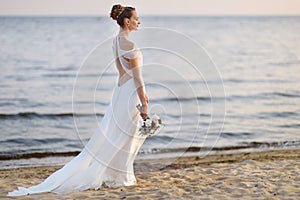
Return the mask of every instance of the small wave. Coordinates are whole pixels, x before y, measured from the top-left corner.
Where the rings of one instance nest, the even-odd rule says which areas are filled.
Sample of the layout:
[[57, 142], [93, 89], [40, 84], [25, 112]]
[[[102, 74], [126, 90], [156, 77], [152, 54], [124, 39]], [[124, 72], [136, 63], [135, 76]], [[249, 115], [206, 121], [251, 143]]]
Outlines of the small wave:
[[[149, 154], [170, 153], [186, 152], [215, 151], [220, 151], [218, 152], [227, 151], [231, 151], [247, 149], [253, 149], [272, 148], [300, 147], [300, 141], [293, 141], [271, 142], [257, 142], [253, 142], [245, 143], [241, 143], [241, 145], [234, 146], [212, 147], [204, 147], [194, 146], [178, 148], [154, 148], [146, 150], [142, 148], [139, 153], [142, 154]], [[11, 160], [26, 159], [34, 158], [57, 157], [63, 157], [74, 156], [78, 155], [81, 151], [72, 151], [68, 152], [43, 152], [21, 153], [10, 153], [0, 154], [0, 160]], [[170, 140], [172, 138], [163, 138]]]
[[279, 97], [294, 98], [299, 98], [300, 96], [300, 94], [292, 93], [274, 92], [270, 92], [268, 93], [260, 93], [249, 95], [235, 95], [227, 96], [226, 99], [228, 100], [245, 99], [247, 100], [252, 99], [271, 99], [275, 97]]
[[[77, 69], [76, 66], [70, 65], [69, 66], [65, 66], [50, 68], [45, 69], [48, 71], [60, 72], [58, 71], [75, 71]], [[33, 69], [35, 70], [34, 67]]]
[[286, 93], [278, 92], [274, 92], [273, 95], [285, 97], [296, 98], [300, 97], [300, 94], [296, 94]]
[[75, 156], [79, 154], [81, 152], [77, 151], [72, 151], [74, 152], [36, 152], [32, 153], [16, 154], [8, 154], [0, 155], [0, 160], [13, 160], [24, 159], [37, 158], [54, 157], [60, 157]]
[[155, 150], [151, 153], [155, 152], [156, 153], [171, 153], [180, 152], [191, 152], [208, 151], [219, 151], [234, 150], [238, 150], [240, 149], [251, 148], [247, 146], [238, 146], [220, 147], [204, 147], [190, 146], [192, 147], [183, 148], [165, 149], [152, 149]]
[[243, 143], [247, 146], [252, 148], [256, 148], [271, 147], [290, 147], [294, 146], [295, 147], [299, 147], [300, 145], [300, 141], [287, 141], [271, 142], [257, 142], [253, 141], [255, 142]]
[[289, 61], [281, 62], [269, 62], [268, 65], [278, 66], [282, 67], [283, 66], [289, 66], [298, 65], [300, 62], [300, 60], [287, 60]]
[[282, 111], [284, 112], [261, 112], [257, 115], [259, 115], [259, 118], [265, 118], [274, 117], [283, 118], [287, 117], [296, 116], [299, 114], [295, 112], [284, 111], [286, 112]]
[[181, 97], [177, 98], [173, 97], [175, 98], [163, 98], [153, 99], [150, 101], [155, 103], [160, 102], [168, 102], [172, 101], [181, 102], [185, 102], [198, 100], [199, 102], [199, 100], [202, 101], [211, 101], [211, 97], [188, 97], [184, 98], [186, 97]]
[[37, 143], [41, 144], [45, 144], [54, 143], [63, 142], [67, 140], [70, 141], [69, 139], [63, 138], [52, 138], [36, 139], [19, 138], [14, 138], [16, 139], [10, 139], [2, 141], [0, 141], [0, 145], [1, 144], [13, 143], [20, 144], [28, 146], [36, 145]]
[[[179, 140], [176, 138], [172, 137], [164, 135], [165, 136], [158, 135], [150, 139], [152, 140], [166, 143], [176, 140]], [[180, 141], [182, 141], [181, 138]]]
[[242, 143], [241, 145], [233, 146], [213, 147], [205, 147], [193, 146], [184, 148], [171, 148], [173, 149], [154, 148], [150, 150], [146, 151], [141, 151], [142, 154], [157, 153], [167, 153], [186, 152], [190, 152], [211, 151], [227, 151], [249, 149], [255, 149], [270, 148], [295, 147], [300, 147], [300, 141], [284, 141], [280, 142], [256, 142]]
[[[225, 82], [229, 82], [238, 83], [245, 82], [245, 80], [239, 79], [235, 79], [234, 78], [230, 79], [222, 80]], [[247, 81], [246, 80], [246, 82], [247, 82]]]
[[236, 137], [234, 138], [238, 137], [247, 136], [253, 135], [253, 133], [245, 132], [236, 132], [238, 133], [230, 132], [222, 132], [221, 135], [223, 137]]
[[236, 95], [226, 96], [226, 100], [231, 101], [237, 100], [241, 100], [246, 99], [246, 100], [255, 99], [265, 99], [266, 97], [259, 94], [255, 94], [253, 95]]
[[283, 125], [278, 125], [278, 127], [283, 128], [300, 128], [300, 124], [287, 124]]
[[21, 113], [9, 114], [0, 114], [0, 119], [9, 119], [26, 118], [57, 118], [72, 117], [76, 116], [77, 117], [92, 116], [96, 115], [97, 116], [103, 116], [105, 115], [101, 113], [91, 114], [87, 114], [81, 113], [83, 114], [75, 113], [47, 113], [49, 114], [44, 113], [28, 112], [19, 112]]
[[68, 77], [72, 78], [76, 76], [73, 74], [69, 74], [63, 73], [65, 74], [61, 74], [55, 73], [57, 74], [44, 74], [43, 77], [52, 78], [70, 78]]

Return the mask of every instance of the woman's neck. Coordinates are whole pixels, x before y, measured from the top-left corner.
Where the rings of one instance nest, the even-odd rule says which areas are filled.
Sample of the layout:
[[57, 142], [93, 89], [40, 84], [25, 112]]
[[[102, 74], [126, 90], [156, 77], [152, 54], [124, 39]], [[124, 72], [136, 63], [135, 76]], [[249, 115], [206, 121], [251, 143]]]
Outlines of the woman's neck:
[[119, 35], [119, 36], [123, 37], [128, 38], [129, 36], [130, 31], [127, 29], [120, 28]]

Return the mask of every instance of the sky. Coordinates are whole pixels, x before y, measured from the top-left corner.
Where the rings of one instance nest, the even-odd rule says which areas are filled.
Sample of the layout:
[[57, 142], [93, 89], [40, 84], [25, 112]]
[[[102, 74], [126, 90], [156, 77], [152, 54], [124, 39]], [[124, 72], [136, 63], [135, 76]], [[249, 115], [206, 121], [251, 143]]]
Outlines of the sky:
[[108, 0], [0, 0], [0, 15], [45, 15], [50, 16], [54, 15], [87, 16], [99, 16], [108, 15], [113, 4], [121, 3], [121, 4], [135, 7], [140, 15], [186, 15], [223, 16], [225, 15], [236, 16], [268, 15], [266, 16], [275, 15], [279, 16], [286, 15], [300, 15], [300, 0], [138, 0], [134, 1], [130, 0], [125, 1], [123, 0], [118, 1]]

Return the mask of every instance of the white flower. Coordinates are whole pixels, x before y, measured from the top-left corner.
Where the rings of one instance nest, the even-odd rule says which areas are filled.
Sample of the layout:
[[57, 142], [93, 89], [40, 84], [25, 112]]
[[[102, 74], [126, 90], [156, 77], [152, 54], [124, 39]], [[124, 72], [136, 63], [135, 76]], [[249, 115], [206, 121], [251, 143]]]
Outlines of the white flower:
[[139, 129], [139, 134], [142, 135], [147, 136], [151, 136], [155, 134], [164, 124], [161, 119], [157, 115], [153, 115], [152, 118], [149, 118], [144, 121], [142, 125]]
[[150, 120], [152, 119], [147, 119], [145, 122], [145, 124], [147, 127], [151, 126], [152, 121]]

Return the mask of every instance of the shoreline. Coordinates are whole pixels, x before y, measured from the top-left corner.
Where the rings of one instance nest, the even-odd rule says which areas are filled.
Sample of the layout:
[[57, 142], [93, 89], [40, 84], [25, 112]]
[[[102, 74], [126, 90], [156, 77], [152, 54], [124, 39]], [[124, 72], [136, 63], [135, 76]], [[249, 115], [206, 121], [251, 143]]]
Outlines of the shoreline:
[[[267, 198], [282, 199], [286, 198], [295, 199], [300, 195], [300, 149], [286, 149], [247, 153], [220, 154], [208, 155], [204, 157], [194, 156], [175, 158], [136, 160], [134, 164], [135, 173], [137, 180], [137, 185], [125, 187], [106, 188], [102, 188], [96, 191], [90, 190], [63, 195], [48, 193], [29, 195], [33, 199], [43, 199], [59, 197], [75, 199], [80, 198], [129, 198], [177, 198], [180, 196], [183, 198], [198, 198], [199, 195], [209, 199], [220, 198], [234, 198], [239, 199], [243, 197], [254, 198]], [[0, 197], [9, 199], [11, 198], [5, 196], [7, 192], [17, 188], [17, 186], [22, 186], [27, 187], [38, 183], [63, 166], [55, 166], [27, 167], [23, 168], [5, 169], [0, 169]]]
[[[135, 159], [135, 161], [142, 160], [153, 160], [160, 159], [164, 160], [169, 158], [174, 160], [174, 158], [181, 157], [188, 157], [199, 156], [202, 158], [207, 156], [216, 155], [236, 154], [245, 153], [265, 152], [275, 150], [289, 150], [300, 149], [300, 146], [288, 146], [290, 147], [274, 146], [261, 148], [257, 148], [257, 146], [242, 146], [209, 148], [193, 147], [194, 146], [187, 148], [165, 149], [158, 151], [156, 150], [152, 153], [144, 153], [146, 152], [139, 153]], [[63, 165], [72, 159], [81, 152], [79, 151], [73, 151], [69, 152], [38, 152], [19, 154], [11, 155], [7, 154], [0, 155], [0, 170], [7, 169], [11, 169], [33, 167], [52, 166], [56, 166]]]

